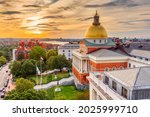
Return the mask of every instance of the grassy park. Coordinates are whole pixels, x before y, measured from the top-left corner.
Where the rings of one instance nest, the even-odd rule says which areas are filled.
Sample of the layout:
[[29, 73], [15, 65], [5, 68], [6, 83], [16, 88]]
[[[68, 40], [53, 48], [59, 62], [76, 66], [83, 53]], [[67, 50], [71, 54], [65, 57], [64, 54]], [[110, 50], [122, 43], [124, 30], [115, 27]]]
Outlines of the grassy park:
[[82, 90], [77, 90], [75, 86], [60, 86], [61, 90], [60, 92], [56, 92], [54, 91], [56, 87], [51, 88], [47, 90], [46, 90], [48, 94], [48, 97], [52, 100], [88, 100], [89, 98], [89, 91], [88, 90], [84, 90], [80, 91]]
[[[55, 79], [55, 75], [53, 74], [46, 75], [42, 76], [42, 84], [46, 84], [52, 81], [59, 80], [63, 78], [68, 78], [69, 77], [69, 73], [67, 72], [58, 72], [57, 75], [57, 79]], [[34, 80], [32, 81], [35, 81], [36, 84], [40, 84], [40, 76], [32, 75], [27, 78]]]

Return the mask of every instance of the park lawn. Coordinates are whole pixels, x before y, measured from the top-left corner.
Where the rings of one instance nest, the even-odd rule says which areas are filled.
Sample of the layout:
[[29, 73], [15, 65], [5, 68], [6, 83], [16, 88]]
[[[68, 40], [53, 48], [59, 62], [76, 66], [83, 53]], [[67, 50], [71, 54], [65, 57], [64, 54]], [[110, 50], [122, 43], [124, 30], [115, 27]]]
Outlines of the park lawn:
[[[55, 75], [53, 73], [49, 78], [49, 75], [43, 75], [42, 78], [42, 84], [46, 84], [52, 81], [59, 80], [63, 78], [68, 78], [69, 77], [69, 73], [67, 72], [58, 72], [57, 75], [57, 79], [55, 79]], [[34, 80], [36, 84], [40, 84], [40, 78], [42, 77], [38, 76], [38, 77], [35, 75], [31, 75], [33, 76], [29, 76], [28, 78]]]
[[[69, 77], [69, 73], [67, 72], [58, 72], [57, 75], [57, 80], [59, 80], [63, 78], [68, 78]], [[52, 74], [52, 80], [55, 81], [56, 79], [55, 80], [55, 76], [56, 75]]]
[[[39, 76], [34, 76], [36, 75], [33, 76], [29, 76], [29, 80], [30, 79], [34, 80], [37, 85], [41, 84], [40, 83], [40, 81], [41, 77]], [[49, 78], [46, 76], [42, 76], [42, 84], [46, 84], [50, 82], [51, 82], [50, 78]]]
[[78, 90], [77, 90], [75, 86], [58, 86], [61, 88], [61, 92], [55, 92], [54, 90], [56, 87], [51, 88], [47, 90], [49, 98], [55, 100], [88, 100], [89, 98], [89, 91], [87, 90], [82, 90], [84, 91]]

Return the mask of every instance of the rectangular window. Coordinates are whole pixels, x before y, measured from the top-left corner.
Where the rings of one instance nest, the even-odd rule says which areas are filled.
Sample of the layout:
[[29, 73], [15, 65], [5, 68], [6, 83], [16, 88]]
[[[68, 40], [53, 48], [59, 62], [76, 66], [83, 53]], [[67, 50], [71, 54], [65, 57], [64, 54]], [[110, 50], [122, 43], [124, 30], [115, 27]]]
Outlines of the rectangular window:
[[148, 58], [145, 58], [146, 61], [148, 61]]
[[129, 68], [131, 68], [131, 63], [129, 63]]
[[138, 58], [142, 59], [144, 58], [140, 57]]
[[116, 92], [117, 90], [117, 83], [113, 81], [112, 82], [112, 87]]
[[122, 88], [122, 96], [126, 98], [127, 98], [127, 89], [123, 87]]
[[65, 52], [65, 50], [62, 51]]
[[105, 78], [105, 79], [104, 83], [108, 85], [109, 83], [109, 79], [106, 75]]

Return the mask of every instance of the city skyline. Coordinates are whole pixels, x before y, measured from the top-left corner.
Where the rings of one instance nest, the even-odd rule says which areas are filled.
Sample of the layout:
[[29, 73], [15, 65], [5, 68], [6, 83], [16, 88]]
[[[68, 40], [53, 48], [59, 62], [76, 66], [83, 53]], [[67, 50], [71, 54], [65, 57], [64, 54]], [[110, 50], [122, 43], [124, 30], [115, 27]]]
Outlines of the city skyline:
[[15, 0], [12, 1], [8, 0], [0, 0], [0, 37], [3, 38], [47, 38], [45, 37], [53, 38], [60, 38], [58, 37], [67, 38], [83, 38], [86, 31], [93, 21], [92, 17], [94, 16], [96, 9], [100, 16], [100, 20], [102, 24], [107, 30], [109, 36], [114, 37], [141, 37], [145, 38], [150, 37], [150, 26], [149, 28], [150, 20], [150, 12], [149, 14], [150, 1], [146, 0], [141, 1], [139, 0], [93, 0], [89, 2], [89, 0], [81, 0], [83, 1], [73, 0], [68, 1], [66, 0], [25, 0], [27, 1]]

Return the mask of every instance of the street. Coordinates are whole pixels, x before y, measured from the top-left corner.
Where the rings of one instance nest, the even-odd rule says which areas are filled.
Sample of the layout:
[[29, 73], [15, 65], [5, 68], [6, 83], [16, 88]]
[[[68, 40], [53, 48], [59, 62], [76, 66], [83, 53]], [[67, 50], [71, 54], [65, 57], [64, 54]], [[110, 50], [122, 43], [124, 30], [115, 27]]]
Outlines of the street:
[[[0, 90], [3, 86], [4, 88], [4, 83], [7, 79], [11, 77], [12, 76], [9, 76], [9, 68], [8, 70], [9, 64], [7, 64], [7, 65], [1, 68], [0, 73]], [[0, 97], [0, 99], [1, 100], [3, 99]], [[1, 96], [1, 92], [0, 91], [0, 95]], [[6, 72], [7, 70], [8, 72]]]

